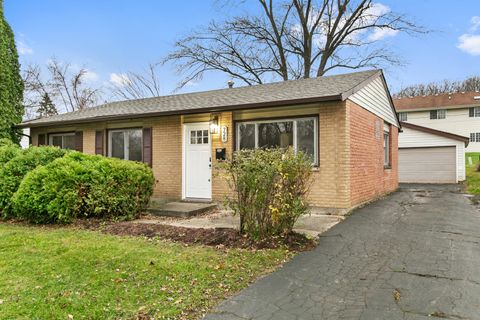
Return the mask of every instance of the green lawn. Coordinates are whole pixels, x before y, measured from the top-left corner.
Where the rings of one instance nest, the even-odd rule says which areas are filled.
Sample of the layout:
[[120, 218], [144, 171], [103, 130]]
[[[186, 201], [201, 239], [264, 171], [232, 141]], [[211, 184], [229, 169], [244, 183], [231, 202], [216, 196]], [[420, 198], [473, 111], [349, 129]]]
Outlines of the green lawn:
[[[480, 195], [480, 172], [477, 172], [476, 169], [479, 163], [480, 159], [480, 153], [466, 153], [466, 189], [468, 193]], [[472, 165], [469, 164], [468, 157], [472, 158]]]
[[475, 194], [480, 195], [480, 172], [476, 172], [476, 165], [467, 165], [466, 168], [466, 191], [471, 194]]
[[465, 158], [466, 164], [468, 167], [469, 163], [469, 157], [470, 159], [471, 157], [473, 164], [480, 162], [480, 152], [468, 152], [466, 153], [465, 154]]
[[289, 257], [289, 253], [284, 249], [251, 251], [236, 249], [224, 250], [200, 246], [187, 246], [161, 240], [106, 235], [98, 232], [61, 228], [57, 229], [14, 225], [0, 223], [0, 319], [80, 319], [146, 319], [150, 317], [171, 319], [196, 318], [208, 308], [213, 306], [226, 296], [242, 288], [263, 273], [271, 271]]

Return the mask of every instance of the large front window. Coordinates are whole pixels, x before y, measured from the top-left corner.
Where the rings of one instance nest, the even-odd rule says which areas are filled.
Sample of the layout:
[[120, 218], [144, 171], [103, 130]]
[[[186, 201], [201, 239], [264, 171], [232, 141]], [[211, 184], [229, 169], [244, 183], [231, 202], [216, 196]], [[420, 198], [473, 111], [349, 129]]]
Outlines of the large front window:
[[110, 130], [108, 134], [108, 154], [110, 157], [114, 157], [127, 160], [142, 161], [142, 129], [120, 129], [118, 130]]
[[295, 151], [302, 151], [311, 157], [314, 164], [318, 164], [318, 119], [315, 117], [308, 118], [288, 119], [274, 120], [238, 122], [236, 126], [236, 147], [238, 150], [260, 148], [282, 148], [293, 147]]
[[58, 147], [64, 149], [70, 149], [74, 150], [75, 148], [75, 134], [76, 133], [72, 132], [71, 133], [67, 133], [49, 134], [49, 145]]

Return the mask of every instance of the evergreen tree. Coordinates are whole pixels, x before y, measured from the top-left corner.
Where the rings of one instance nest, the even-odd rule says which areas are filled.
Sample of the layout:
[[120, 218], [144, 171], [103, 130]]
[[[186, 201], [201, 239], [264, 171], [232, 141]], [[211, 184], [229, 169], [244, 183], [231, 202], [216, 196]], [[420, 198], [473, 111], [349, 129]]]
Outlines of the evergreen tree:
[[20, 74], [20, 66], [12, 30], [4, 18], [3, 9], [3, 0], [0, 0], [0, 138], [7, 138], [18, 143], [20, 139], [18, 131], [14, 126], [22, 121], [22, 117], [24, 113], [24, 107], [22, 103], [23, 97], [23, 83]]
[[57, 110], [48, 93], [44, 93], [40, 102], [39, 107], [37, 111], [37, 113], [40, 118], [45, 117], [47, 117], [58, 114]]

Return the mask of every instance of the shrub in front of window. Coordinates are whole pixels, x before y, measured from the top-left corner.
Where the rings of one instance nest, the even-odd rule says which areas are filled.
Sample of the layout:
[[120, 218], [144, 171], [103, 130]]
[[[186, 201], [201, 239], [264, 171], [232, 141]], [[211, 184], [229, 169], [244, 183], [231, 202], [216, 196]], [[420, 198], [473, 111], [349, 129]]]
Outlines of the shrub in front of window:
[[[56, 159], [64, 156], [68, 151], [53, 147], [41, 146], [43, 147], [32, 147], [18, 151], [16, 155], [12, 158], [0, 168], [0, 210], [2, 217], [12, 217], [11, 203], [11, 199], [13, 195], [17, 190], [25, 175], [30, 171], [41, 165], [45, 165]], [[10, 148], [7, 152], [13, 152]], [[1, 157], [6, 157], [4, 153]]]
[[72, 152], [62, 158], [56, 160], [45, 166], [39, 167], [28, 174], [22, 182], [12, 201], [15, 214], [19, 217], [34, 223], [69, 223], [75, 218], [88, 217], [126, 219], [131, 219], [137, 216], [146, 206], [153, 192], [154, 180], [153, 173], [149, 167], [141, 163]]
[[233, 193], [226, 198], [226, 205], [240, 216], [240, 232], [246, 234], [255, 239], [273, 236], [285, 236], [291, 232], [297, 219], [308, 212], [308, 205], [304, 198], [308, 190], [311, 182], [312, 166], [312, 158], [302, 152], [295, 153], [293, 149], [266, 149], [244, 150], [238, 151], [233, 158], [220, 164], [220, 175], [226, 178]]

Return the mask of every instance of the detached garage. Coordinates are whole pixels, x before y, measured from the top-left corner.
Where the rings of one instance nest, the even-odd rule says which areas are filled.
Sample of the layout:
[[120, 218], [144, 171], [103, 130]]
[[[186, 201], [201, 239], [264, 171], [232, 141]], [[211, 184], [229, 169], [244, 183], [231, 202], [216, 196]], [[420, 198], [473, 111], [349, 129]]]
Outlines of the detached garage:
[[404, 122], [402, 125], [403, 131], [399, 136], [399, 182], [408, 183], [455, 183], [465, 180], [465, 148], [468, 144], [469, 138], [433, 129]]

